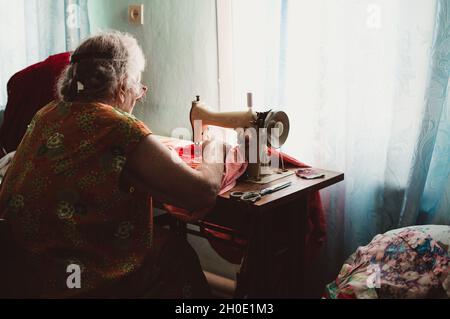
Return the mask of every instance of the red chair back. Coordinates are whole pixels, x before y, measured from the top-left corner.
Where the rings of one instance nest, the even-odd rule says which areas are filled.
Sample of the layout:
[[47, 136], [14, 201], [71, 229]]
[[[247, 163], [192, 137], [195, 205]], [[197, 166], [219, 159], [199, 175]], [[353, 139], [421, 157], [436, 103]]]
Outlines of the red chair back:
[[15, 74], [9, 81], [7, 87], [8, 99], [4, 115], [3, 124], [0, 129], [0, 147], [6, 150], [8, 153], [16, 150], [22, 139], [29, 124], [36, 113], [43, 107], [56, 98], [56, 83], [59, 76], [70, 61], [70, 53], [67, 52], [51, 56], [44, 61], [31, 66]]

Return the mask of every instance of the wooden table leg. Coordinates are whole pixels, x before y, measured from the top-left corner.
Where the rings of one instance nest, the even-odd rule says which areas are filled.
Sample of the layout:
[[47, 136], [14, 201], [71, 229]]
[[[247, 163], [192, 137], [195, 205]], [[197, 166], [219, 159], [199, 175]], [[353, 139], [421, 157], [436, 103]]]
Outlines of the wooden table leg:
[[256, 213], [251, 221], [248, 244], [243, 263], [238, 279], [235, 297], [240, 299], [245, 298], [301, 298], [305, 296], [304, 290], [305, 260], [306, 249], [305, 240], [307, 229], [307, 201], [306, 196], [293, 202], [280, 206], [275, 209]]
[[306, 254], [306, 237], [308, 225], [308, 215], [307, 206], [308, 208], [307, 197], [300, 199], [294, 202], [287, 208], [290, 220], [291, 221], [289, 233], [290, 240], [289, 241], [289, 270], [290, 268], [289, 281], [290, 285], [289, 292], [289, 297], [294, 298], [305, 298], [305, 278], [306, 262], [305, 258]]
[[262, 245], [258, 243], [261, 237], [261, 224], [257, 218], [251, 218], [248, 236], [248, 242], [241, 267], [240, 271], [237, 275], [237, 284], [235, 294], [235, 298], [237, 299], [256, 298], [261, 297], [257, 291], [261, 292], [260, 288], [264, 280], [258, 282], [258, 278], [264, 275], [264, 264], [259, 262], [263, 259], [263, 249]]

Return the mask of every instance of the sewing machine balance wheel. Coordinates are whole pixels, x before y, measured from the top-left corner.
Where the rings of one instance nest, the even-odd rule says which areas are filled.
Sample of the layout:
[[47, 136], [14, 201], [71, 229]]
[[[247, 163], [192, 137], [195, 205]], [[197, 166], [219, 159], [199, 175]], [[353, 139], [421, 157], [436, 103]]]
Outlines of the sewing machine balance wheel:
[[270, 147], [277, 149], [281, 147], [285, 144], [289, 134], [290, 128], [290, 124], [289, 119], [286, 113], [282, 111], [275, 111], [270, 112], [267, 116], [265, 122], [265, 128], [267, 128], [268, 143]]

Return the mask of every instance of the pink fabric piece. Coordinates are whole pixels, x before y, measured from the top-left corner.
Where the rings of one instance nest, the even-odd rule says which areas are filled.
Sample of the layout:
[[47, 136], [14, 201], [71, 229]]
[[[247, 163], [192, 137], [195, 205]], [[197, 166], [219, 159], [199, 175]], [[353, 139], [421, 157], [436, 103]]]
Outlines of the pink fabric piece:
[[229, 191], [235, 187], [237, 179], [239, 179], [245, 172], [249, 164], [245, 162], [241, 155], [239, 151], [239, 147], [233, 147], [228, 153], [226, 157], [225, 171], [224, 176], [222, 182], [221, 190], [218, 195], [221, 195]]

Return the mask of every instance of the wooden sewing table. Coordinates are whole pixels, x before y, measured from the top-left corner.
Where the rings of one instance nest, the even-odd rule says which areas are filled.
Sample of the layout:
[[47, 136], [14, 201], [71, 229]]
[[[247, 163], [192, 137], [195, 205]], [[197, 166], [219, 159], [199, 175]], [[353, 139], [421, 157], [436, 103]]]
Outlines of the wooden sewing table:
[[[193, 225], [187, 225], [180, 222], [176, 223], [175, 229], [183, 235], [190, 234], [220, 241], [237, 249], [244, 249], [245, 253], [243, 262], [237, 278], [236, 298], [301, 298], [307, 296], [304, 291], [305, 255], [306, 251], [305, 240], [308, 224], [307, 215], [308, 203], [307, 199], [309, 194], [340, 182], [344, 180], [344, 174], [320, 169], [314, 169], [325, 174], [324, 178], [313, 180], [305, 180], [298, 177], [294, 174], [265, 185], [255, 184], [243, 181], [238, 181], [234, 189], [222, 195], [218, 196], [216, 206], [212, 212], [203, 220]], [[289, 181], [293, 184], [287, 188], [265, 196], [259, 201], [253, 204], [249, 204], [230, 198], [230, 193], [234, 191], [259, 191], [270, 186]], [[205, 228], [228, 235], [227, 240], [222, 240], [209, 236], [207, 232], [201, 231]], [[246, 246], [238, 244], [243, 241], [247, 242]], [[290, 171], [299, 169], [291, 167]]]

